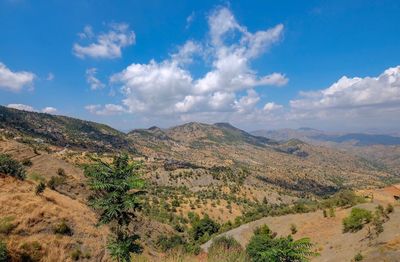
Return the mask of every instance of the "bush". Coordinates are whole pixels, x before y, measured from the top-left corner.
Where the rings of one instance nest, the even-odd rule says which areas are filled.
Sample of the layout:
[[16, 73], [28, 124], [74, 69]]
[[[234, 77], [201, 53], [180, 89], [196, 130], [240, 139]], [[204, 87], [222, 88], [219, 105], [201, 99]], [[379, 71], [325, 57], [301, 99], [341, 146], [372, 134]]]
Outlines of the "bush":
[[354, 261], [358, 262], [356, 261], [362, 261], [363, 259], [363, 257], [361, 253], [360, 252], [356, 254], [354, 258]]
[[393, 205], [389, 203], [386, 208], [386, 213], [389, 214], [393, 212], [394, 210], [394, 209]]
[[292, 236], [293, 235], [297, 233], [297, 228], [295, 224], [291, 224], [290, 228]]
[[220, 225], [214, 221], [206, 215], [206, 216], [198, 221], [195, 222], [192, 226], [192, 230], [193, 238], [194, 240], [198, 240], [206, 235], [210, 236], [219, 231]]
[[174, 249], [178, 247], [181, 247], [186, 244], [186, 242], [181, 236], [177, 235], [173, 235], [169, 237], [164, 235], [158, 237], [156, 244], [163, 252]]
[[38, 182], [40, 183], [36, 186], [35, 190], [35, 194], [37, 195], [41, 195], [44, 191], [46, 187], [46, 184], [43, 182]]
[[0, 234], [3, 234], [8, 235], [15, 227], [15, 226], [12, 222], [14, 219], [14, 217], [8, 216], [9, 217], [4, 217], [0, 219]]
[[57, 186], [58, 186], [62, 185], [65, 181], [65, 178], [64, 177], [60, 177], [52, 176], [48, 182], [47, 183], [47, 187], [48, 187], [53, 190], [55, 190]]
[[57, 175], [61, 176], [65, 176], [66, 174], [64, 169], [62, 168], [58, 168], [57, 173]]
[[33, 165], [32, 161], [29, 159], [25, 159], [23, 160], [22, 161], [22, 165], [27, 166], [25, 167], [29, 167]]
[[21, 180], [25, 179], [26, 175], [26, 172], [24, 166], [7, 154], [0, 154], [0, 173], [14, 177]]
[[53, 231], [55, 234], [68, 235], [70, 236], [73, 235], [73, 232], [71, 228], [66, 222], [65, 220], [62, 220], [60, 223], [55, 226], [54, 225]]
[[372, 218], [372, 212], [361, 208], [352, 208], [350, 216], [343, 219], [343, 223], [344, 229], [343, 227], [343, 232], [355, 232], [361, 230], [365, 224], [370, 222]]
[[37, 262], [41, 261], [44, 255], [44, 251], [41, 246], [39, 242], [35, 241], [33, 242], [25, 243], [20, 246], [20, 260], [23, 261]]
[[4, 242], [0, 241], [0, 262], [5, 262], [10, 261], [10, 258], [8, 250], [6, 244]]
[[223, 236], [214, 239], [208, 251], [208, 255], [209, 261], [238, 261], [236, 262], [243, 261], [249, 261], [246, 259], [246, 255], [241, 246], [234, 238], [230, 237]]
[[309, 257], [317, 255], [317, 254], [311, 251], [312, 245], [313, 246], [308, 238], [303, 238], [295, 241], [291, 236], [275, 238], [276, 234], [272, 233], [270, 229], [265, 226], [259, 230], [256, 230], [255, 233], [246, 247], [246, 251], [252, 261], [256, 262], [279, 261], [308, 261]]

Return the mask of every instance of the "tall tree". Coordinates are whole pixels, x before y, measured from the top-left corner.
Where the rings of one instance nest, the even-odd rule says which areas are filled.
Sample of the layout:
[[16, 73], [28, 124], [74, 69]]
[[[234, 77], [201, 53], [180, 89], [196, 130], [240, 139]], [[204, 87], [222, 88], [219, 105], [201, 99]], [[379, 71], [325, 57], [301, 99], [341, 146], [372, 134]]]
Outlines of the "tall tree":
[[136, 212], [141, 209], [142, 204], [138, 196], [143, 193], [144, 182], [140, 177], [139, 170], [141, 166], [141, 162], [130, 161], [129, 156], [124, 153], [115, 157], [111, 164], [106, 163], [98, 159], [96, 159], [94, 164], [88, 165], [85, 169], [85, 175], [88, 179], [88, 183], [91, 189], [94, 193], [90, 198], [89, 202], [92, 207], [100, 211], [99, 224], [108, 224], [111, 226], [112, 234], [107, 246], [112, 257], [119, 261], [130, 261], [130, 253], [135, 252], [140, 252], [141, 248], [137, 241], [139, 237], [131, 232], [130, 233], [129, 226], [130, 222], [136, 217]]

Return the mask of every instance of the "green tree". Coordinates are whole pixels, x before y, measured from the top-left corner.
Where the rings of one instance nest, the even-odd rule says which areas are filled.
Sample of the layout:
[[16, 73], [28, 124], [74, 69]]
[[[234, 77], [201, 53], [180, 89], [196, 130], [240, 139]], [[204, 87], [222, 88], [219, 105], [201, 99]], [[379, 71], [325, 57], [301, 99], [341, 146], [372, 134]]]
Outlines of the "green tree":
[[371, 211], [366, 210], [361, 208], [353, 208], [351, 211], [350, 216], [347, 217], [343, 219], [343, 231], [346, 232], [355, 232], [360, 230], [363, 228], [364, 224], [371, 222], [372, 216], [373, 218]]
[[206, 215], [201, 219], [199, 220], [194, 222], [192, 226], [193, 239], [195, 240], [199, 240], [201, 238], [206, 235], [210, 236], [215, 233], [219, 232], [220, 225], [213, 220], [207, 215]]
[[3, 174], [11, 176], [21, 180], [25, 179], [26, 175], [26, 172], [24, 166], [19, 162], [11, 157], [10, 155], [6, 154], [0, 154], [0, 174]]
[[88, 179], [88, 183], [90, 187], [94, 192], [90, 199], [90, 205], [94, 208], [100, 211], [99, 224], [110, 224], [113, 234], [109, 241], [107, 246], [112, 257], [119, 261], [130, 261], [130, 253], [136, 253], [142, 251], [138, 243], [137, 245], [138, 236], [131, 233], [128, 227], [131, 220], [136, 217], [136, 212], [141, 209], [142, 205], [138, 195], [143, 194], [144, 181], [140, 178], [139, 169], [141, 166], [141, 162], [131, 162], [127, 154], [123, 154], [115, 157], [111, 164], [105, 163], [97, 159], [95, 163], [85, 168], [85, 175]]
[[290, 262], [295, 261], [302, 262], [309, 261], [310, 257], [317, 255], [317, 253], [310, 251], [313, 245], [308, 238], [303, 238], [298, 240], [294, 240], [291, 236], [275, 238], [276, 234], [272, 233], [267, 226], [260, 230], [255, 230], [254, 234], [246, 248], [246, 251], [253, 262], [269, 262], [273, 261]]

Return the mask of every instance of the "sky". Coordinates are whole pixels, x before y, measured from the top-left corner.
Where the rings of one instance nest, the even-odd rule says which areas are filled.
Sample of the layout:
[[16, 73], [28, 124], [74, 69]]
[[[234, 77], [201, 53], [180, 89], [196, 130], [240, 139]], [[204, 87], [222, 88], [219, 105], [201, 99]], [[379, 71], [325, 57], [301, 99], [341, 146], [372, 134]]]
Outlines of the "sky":
[[400, 132], [400, 2], [396, 0], [280, 1], [169, 1], [43, 0], [0, 0], [0, 104], [18, 109], [64, 115], [108, 124], [123, 131], [154, 126], [167, 127], [192, 121], [209, 123], [228, 122], [246, 130], [309, 127], [326, 130], [355, 131], [376, 130]]

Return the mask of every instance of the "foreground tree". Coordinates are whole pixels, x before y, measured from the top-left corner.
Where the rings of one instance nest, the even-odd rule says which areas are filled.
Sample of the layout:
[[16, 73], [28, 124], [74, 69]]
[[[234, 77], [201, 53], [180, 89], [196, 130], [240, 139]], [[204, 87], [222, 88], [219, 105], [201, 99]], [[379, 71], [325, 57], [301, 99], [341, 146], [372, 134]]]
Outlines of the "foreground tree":
[[25, 179], [26, 175], [26, 172], [24, 166], [19, 162], [11, 157], [10, 155], [6, 154], [0, 154], [0, 173], [2, 174], [11, 176], [21, 180]]
[[303, 238], [298, 240], [294, 240], [291, 236], [283, 237], [276, 237], [276, 234], [271, 232], [268, 227], [265, 225], [260, 228], [255, 230], [254, 234], [247, 246], [246, 250], [248, 254], [252, 261], [257, 262], [269, 262], [273, 261], [286, 262], [304, 262], [309, 261], [310, 257], [317, 255], [317, 253], [310, 251], [313, 245], [308, 238]]
[[94, 192], [90, 199], [90, 205], [94, 208], [100, 211], [99, 224], [109, 224], [113, 233], [107, 245], [109, 251], [112, 257], [118, 261], [130, 261], [130, 253], [137, 253], [141, 251], [141, 248], [137, 241], [139, 237], [131, 232], [128, 227], [130, 222], [136, 217], [136, 212], [140, 209], [142, 205], [138, 197], [139, 195], [144, 193], [143, 189], [144, 181], [140, 178], [139, 169], [142, 163], [130, 161], [128, 155], [124, 154], [115, 157], [111, 164], [96, 160], [95, 164], [90, 165], [85, 168], [85, 175], [89, 180], [88, 182], [90, 187]]

